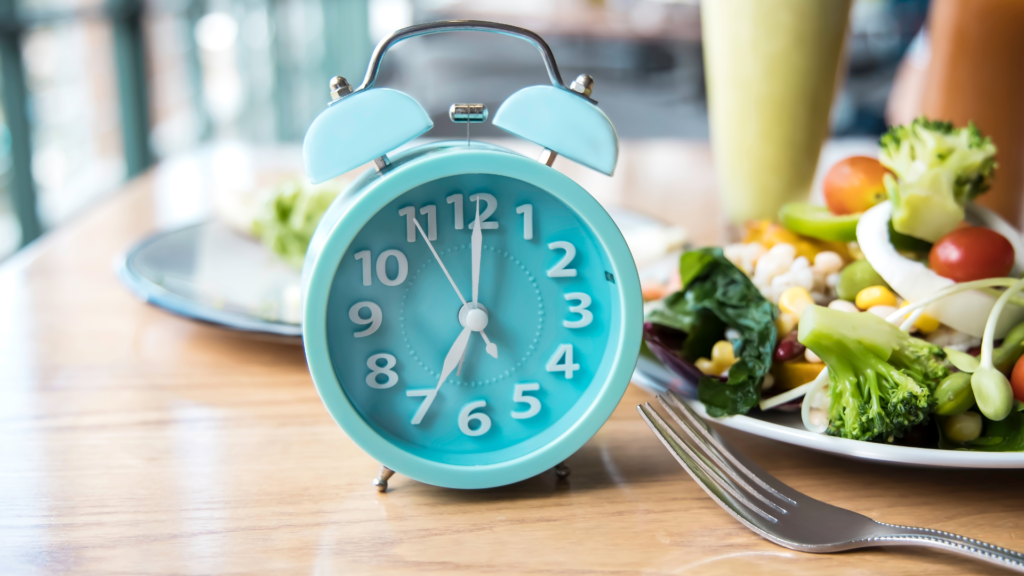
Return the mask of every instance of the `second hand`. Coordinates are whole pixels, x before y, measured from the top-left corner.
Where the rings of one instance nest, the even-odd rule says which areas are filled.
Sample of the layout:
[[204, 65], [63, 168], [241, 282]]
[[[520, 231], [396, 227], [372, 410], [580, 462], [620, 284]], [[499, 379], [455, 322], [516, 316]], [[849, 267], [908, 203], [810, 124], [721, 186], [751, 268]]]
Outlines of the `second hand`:
[[439, 264], [441, 268], [463, 304], [463, 305], [467, 305], [467, 301], [462, 295], [452, 277], [440, 258], [432, 244], [429, 240], [418, 220], [414, 218], [413, 221], [421, 234], [428, 247]]

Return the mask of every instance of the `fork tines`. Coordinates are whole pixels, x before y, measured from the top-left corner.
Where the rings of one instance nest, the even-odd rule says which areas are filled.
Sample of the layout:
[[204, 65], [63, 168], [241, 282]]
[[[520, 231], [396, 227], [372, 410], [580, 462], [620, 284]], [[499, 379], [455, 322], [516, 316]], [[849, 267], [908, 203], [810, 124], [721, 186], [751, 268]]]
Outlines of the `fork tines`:
[[657, 401], [684, 433], [679, 435], [648, 403], [636, 406], [642, 418], [677, 460], [711, 497], [745, 523], [749, 523], [751, 512], [772, 523], [776, 523], [779, 515], [787, 514], [786, 507], [796, 506], [796, 502], [772, 488], [740, 461], [714, 437], [707, 426], [687, 403], [673, 391], [657, 397]]

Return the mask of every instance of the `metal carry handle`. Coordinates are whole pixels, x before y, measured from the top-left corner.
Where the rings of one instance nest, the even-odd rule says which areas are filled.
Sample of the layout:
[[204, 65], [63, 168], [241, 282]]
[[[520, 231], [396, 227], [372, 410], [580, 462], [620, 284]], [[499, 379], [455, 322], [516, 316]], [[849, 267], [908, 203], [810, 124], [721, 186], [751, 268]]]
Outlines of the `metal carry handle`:
[[520, 38], [532, 44], [541, 53], [549, 78], [553, 85], [559, 88], [568, 89], [563, 83], [551, 49], [541, 37], [532, 31], [512, 25], [483, 21], [463, 20], [461, 21], [444, 21], [413, 25], [396, 31], [379, 43], [374, 50], [363, 82], [354, 92], [361, 91], [373, 87], [384, 55], [390, 48], [399, 42], [414, 37], [439, 33], [461, 31], [475, 31], [490, 32]]

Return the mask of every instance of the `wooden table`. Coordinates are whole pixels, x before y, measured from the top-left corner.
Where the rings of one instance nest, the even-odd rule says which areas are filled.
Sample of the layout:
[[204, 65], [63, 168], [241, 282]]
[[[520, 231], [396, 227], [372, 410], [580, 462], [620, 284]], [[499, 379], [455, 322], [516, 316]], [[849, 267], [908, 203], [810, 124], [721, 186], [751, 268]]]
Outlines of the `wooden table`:
[[[550, 472], [512, 486], [480, 491], [441, 490], [396, 475], [390, 493], [378, 494], [369, 484], [378, 467], [335, 426], [315, 393], [300, 348], [271, 344], [179, 318], [139, 302], [114, 278], [113, 262], [128, 246], [160, 224], [173, 224], [173, 197], [197, 193], [194, 188], [162, 190], [160, 169], [129, 184], [112, 199], [0, 266], [0, 574], [426, 573], [521, 574], [736, 574], [940, 574], [1001, 573], [997, 568], [926, 550], [879, 549], [827, 556], [794, 553], [764, 541], [737, 523], [708, 498], [666, 452], [636, 414], [633, 406], [650, 398], [632, 386], [611, 420], [569, 462], [573, 476], [561, 483]], [[1024, 550], [1024, 475], [1019, 472], [942, 471], [899, 468], [840, 459], [724, 430], [724, 435], [773, 474], [808, 494], [885, 521], [954, 531]], [[634, 204], [660, 199], [702, 239], [710, 239], [707, 212], [683, 209], [688, 203], [715, 210], [704, 145], [663, 142], [627, 145], [618, 177], [594, 185], [604, 199]], [[212, 187], [213, 177], [199, 170], [193, 184]]]

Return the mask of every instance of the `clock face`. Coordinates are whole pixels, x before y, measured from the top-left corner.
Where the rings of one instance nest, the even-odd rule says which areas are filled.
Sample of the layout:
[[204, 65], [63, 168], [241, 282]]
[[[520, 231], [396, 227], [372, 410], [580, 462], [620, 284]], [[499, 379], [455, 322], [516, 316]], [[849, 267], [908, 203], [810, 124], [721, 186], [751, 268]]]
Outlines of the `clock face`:
[[[514, 178], [489, 174], [447, 176], [415, 187], [380, 209], [357, 233], [341, 259], [329, 289], [326, 314], [326, 349], [341, 389], [358, 414], [379, 436], [412, 455], [447, 464], [471, 466], [506, 462], [528, 454], [552, 442], [582, 419], [609, 378], [621, 332], [621, 304], [612, 265], [597, 235], [574, 210], [541, 188]], [[477, 209], [479, 213], [478, 249], [473, 248]], [[474, 259], [479, 261], [474, 291]]]

